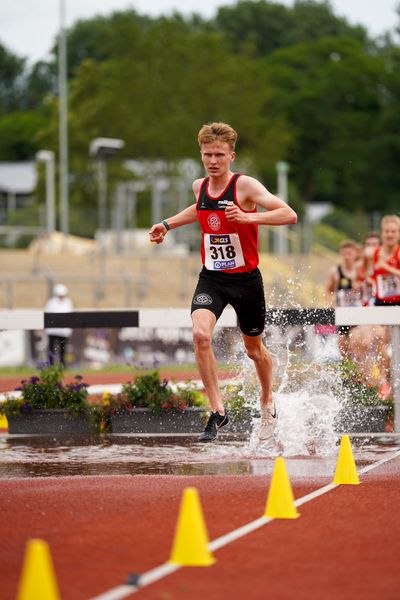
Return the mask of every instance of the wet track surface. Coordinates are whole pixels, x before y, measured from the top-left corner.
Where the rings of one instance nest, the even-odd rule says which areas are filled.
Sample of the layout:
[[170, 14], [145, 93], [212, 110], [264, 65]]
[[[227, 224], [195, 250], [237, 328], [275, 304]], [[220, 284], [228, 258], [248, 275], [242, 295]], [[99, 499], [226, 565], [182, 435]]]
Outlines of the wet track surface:
[[[223, 435], [215, 443], [204, 445], [197, 442], [197, 435], [111, 435], [90, 437], [83, 435], [65, 436], [43, 435], [12, 435], [2, 434], [0, 438], [0, 479], [34, 477], [93, 476], [118, 475], [236, 475], [271, 475], [274, 459], [280, 452], [278, 447], [267, 447], [252, 439]], [[337, 457], [337, 445], [331, 451], [322, 456], [315, 453], [311, 446], [308, 455], [285, 455], [291, 476], [303, 480], [328, 477], [333, 473]], [[360, 467], [365, 466], [400, 448], [400, 436], [385, 434], [352, 436], [355, 459]]]

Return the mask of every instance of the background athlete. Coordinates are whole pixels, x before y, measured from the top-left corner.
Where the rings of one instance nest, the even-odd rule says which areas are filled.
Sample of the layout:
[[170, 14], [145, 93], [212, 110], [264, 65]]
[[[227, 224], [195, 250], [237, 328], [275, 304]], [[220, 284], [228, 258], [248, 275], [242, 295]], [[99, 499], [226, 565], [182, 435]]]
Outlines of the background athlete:
[[151, 242], [162, 243], [169, 229], [173, 229], [198, 221], [202, 231], [201, 254], [203, 265], [192, 301], [191, 309], [195, 355], [198, 368], [212, 411], [206, 427], [198, 440], [205, 442], [215, 439], [219, 429], [227, 424], [229, 419], [224, 407], [218, 379], [217, 363], [212, 347], [212, 338], [216, 323], [225, 307], [230, 304], [236, 312], [247, 354], [254, 362], [261, 388], [261, 422], [259, 437], [262, 441], [273, 436], [276, 424], [276, 413], [272, 397], [272, 360], [262, 341], [265, 319], [265, 301], [262, 277], [258, 267], [258, 225], [278, 226], [297, 223], [296, 213], [283, 201], [271, 193], [257, 180], [252, 177], [235, 173], [230, 169], [235, 158], [236, 131], [226, 123], [212, 123], [202, 127], [198, 135], [201, 157], [207, 177], [195, 180], [192, 187], [197, 202], [161, 223], [154, 224], [149, 233]]

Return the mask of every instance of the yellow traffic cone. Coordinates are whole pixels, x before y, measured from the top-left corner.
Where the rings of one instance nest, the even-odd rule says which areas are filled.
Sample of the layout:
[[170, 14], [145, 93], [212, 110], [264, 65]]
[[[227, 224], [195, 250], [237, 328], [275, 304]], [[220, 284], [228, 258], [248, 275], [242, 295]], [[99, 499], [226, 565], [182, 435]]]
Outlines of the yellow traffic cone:
[[19, 586], [17, 600], [60, 600], [60, 597], [51, 559], [50, 551], [46, 542], [39, 539], [32, 539], [28, 541], [25, 555], [23, 568]]
[[333, 482], [335, 484], [345, 484], [356, 485], [360, 484], [356, 467], [352, 451], [351, 443], [348, 435], [343, 435], [341, 438], [341, 442]]
[[0, 430], [3, 429], [8, 429], [8, 423], [7, 419], [5, 415], [0, 415]]
[[284, 458], [282, 457], [276, 458], [267, 500], [264, 516], [269, 518], [286, 519], [294, 519], [300, 516], [295, 506], [293, 494], [290, 482], [287, 473]]
[[208, 549], [208, 536], [197, 489], [193, 487], [189, 487], [184, 490], [181, 502], [180, 511], [171, 554], [169, 562], [183, 566], [210, 566], [216, 562], [213, 556]]

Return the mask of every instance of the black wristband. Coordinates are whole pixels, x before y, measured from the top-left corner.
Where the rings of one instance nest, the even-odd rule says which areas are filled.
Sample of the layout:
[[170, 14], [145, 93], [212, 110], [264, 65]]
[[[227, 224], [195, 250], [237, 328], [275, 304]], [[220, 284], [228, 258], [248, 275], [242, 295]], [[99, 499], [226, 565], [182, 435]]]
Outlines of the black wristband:
[[170, 230], [170, 226], [166, 220], [163, 220], [162, 223], [168, 232]]

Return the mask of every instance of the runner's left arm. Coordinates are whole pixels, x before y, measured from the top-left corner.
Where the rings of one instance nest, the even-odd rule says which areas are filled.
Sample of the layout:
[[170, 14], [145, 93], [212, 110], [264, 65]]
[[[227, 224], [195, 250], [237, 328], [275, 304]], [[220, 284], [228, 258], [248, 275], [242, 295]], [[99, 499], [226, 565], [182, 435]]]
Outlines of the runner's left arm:
[[379, 259], [375, 266], [376, 269], [383, 269], [392, 274], [398, 277], [400, 277], [400, 269], [396, 268], [385, 261], [386, 260], [381, 259], [380, 261]]
[[[295, 212], [289, 205], [266, 189], [259, 181], [254, 178], [242, 175], [237, 182], [237, 195], [238, 203], [243, 210], [241, 210], [236, 204], [231, 204], [227, 207], [225, 212], [228, 220], [238, 223], [253, 223], [273, 226], [293, 224], [297, 223], [297, 216]], [[255, 205], [266, 210], [262, 212], [242, 212], [253, 210]]]

